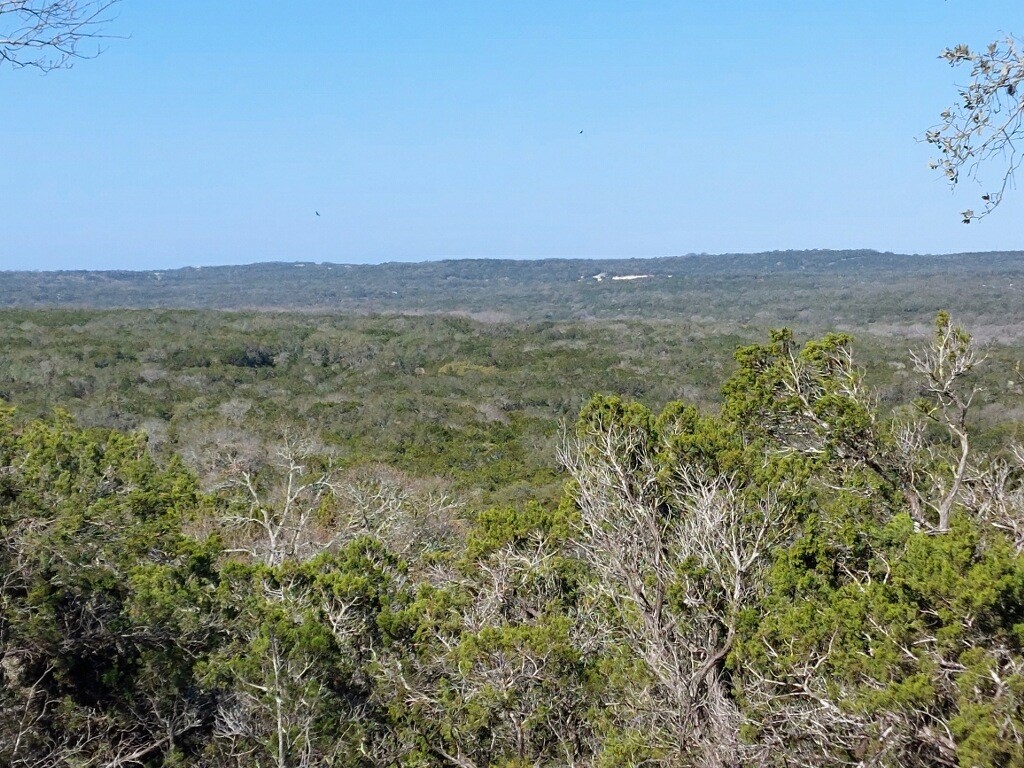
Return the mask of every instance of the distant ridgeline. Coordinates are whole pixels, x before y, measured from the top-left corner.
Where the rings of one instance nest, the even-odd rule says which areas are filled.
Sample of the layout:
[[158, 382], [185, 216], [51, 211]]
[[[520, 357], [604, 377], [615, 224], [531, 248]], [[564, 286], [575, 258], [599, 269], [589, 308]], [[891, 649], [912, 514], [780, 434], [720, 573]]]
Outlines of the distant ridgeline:
[[198, 267], [156, 271], [112, 271], [0, 272], [0, 306], [28, 308], [61, 307], [100, 308], [202, 308], [232, 310], [296, 310], [336, 313], [468, 313], [483, 319], [572, 319], [628, 317], [810, 326], [863, 325], [870, 323], [911, 324], [928, 321], [938, 309], [948, 309], [972, 325], [1008, 327], [1024, 322], [1024, 252], [1006, 252], [917, 256], [863, 250], [833, 251], [817, 250], [636, 259], [548, 259], [540, 260], [470, 259], [373, 265], [314, 263], [266, 263], [238, 266]]

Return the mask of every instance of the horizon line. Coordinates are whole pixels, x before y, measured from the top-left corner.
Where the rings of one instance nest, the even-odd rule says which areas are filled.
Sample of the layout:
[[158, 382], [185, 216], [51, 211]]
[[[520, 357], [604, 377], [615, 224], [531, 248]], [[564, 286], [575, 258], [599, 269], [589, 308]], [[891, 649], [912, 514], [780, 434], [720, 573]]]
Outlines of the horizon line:
[[940, 253], [883, 251], [873, 248], [807, 248], [801, 249], [774, 249], [755, 251], [717, 252], [690, 252], [681, 254], [637, 256], [574, 256], [556, 255], [534, 256], [441, 256], [416, 259], [367, 262], [346, 262], [291, 260], [274, 260], [196, 265], [192, 264], [160, 268], [75, 268], [53, 269], [12, 269], [0, 268], [0, 274], [121, 273], [160, 273], [193, 270], [253, 267], [271, 265], [332, 266], [353, 267], [374, 267], [396, 265], [419, 265], [452, 262], [487, 261], [500, 262], [538, 262], [543, 261], [582, 262], [637, 261], [652, 261], [689, 258], [752, 257], [776, 254], [817, 254], [858, 253], [920, 258], [969, 257], [1023, 254], [1024, 250], [1018, 249], [974, 251], [955, 251]]

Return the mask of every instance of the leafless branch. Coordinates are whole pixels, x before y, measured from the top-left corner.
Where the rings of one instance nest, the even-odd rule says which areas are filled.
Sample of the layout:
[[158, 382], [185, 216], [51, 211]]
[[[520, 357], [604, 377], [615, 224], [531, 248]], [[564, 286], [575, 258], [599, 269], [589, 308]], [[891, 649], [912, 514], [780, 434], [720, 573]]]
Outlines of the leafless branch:
[[938, 475], [931, 473], [929, 479], [933, 488], [941, 488], [937, 501], [929, 503], [937, 515], [939, 532], [948, 530], [951, 512], [960, 493], [967, 470], [972, 448], [967, 423], [967, 417], [973, 400], [980, 390], [977, 386], [967, 386], [966, 377], [986, 359], [979, 353], [970, 336], [963, 328], [953, 325], [948, 315], [943, 312], [938, 317], [935, 335], [930, 346], [920, 352], [911, 352], [914, 370], [924, 378], [924, 395], [930, 405], [924, 410], [924, 415], [945, 427], [956, 446], [955, 455], [950, 463], [950, 480], [947, 488], [942, 486]]
[[99, 41], [109, 36], [103, 31], [113, 18], [113, 9], [120, 0], [0, 0], [0, 64], [7, 63], [16, 68], [32, 67], [45, 72], [60, 68], [68, 68], [78, 59], [92, 58], [100, 53]]
[[637, 732], [651, 733], [652, 742], [682, 764], [717, 766], [737, 764], [743, 749], [740, 731], [742, 720], [725, 678], [725, 660], [732, 649], [740, 609], [760, 595], [762, 572], [772, 548], [789, 535], [781, 508], [771, 492], [754, 501], [746, 497], [736, 479], [684, 468], [670, 478], [659, 472], [653, 457], [657, 450], [643, 429], [614, 425], [567, 443], [560, 458], [576, 483], [580, 520], [579, 549], [595, 575], [590, 615], [603, 625], [591, 633], [606, 645], [630, 649], [646, 670], [623, 700], [613, 705]]

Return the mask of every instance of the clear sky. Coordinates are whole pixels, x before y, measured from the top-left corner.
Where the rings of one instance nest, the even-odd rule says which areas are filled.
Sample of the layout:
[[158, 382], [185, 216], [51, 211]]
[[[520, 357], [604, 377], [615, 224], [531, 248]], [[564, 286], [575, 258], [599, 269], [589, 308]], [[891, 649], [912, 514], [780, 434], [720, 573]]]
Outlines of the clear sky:
[[450, 257], [645, 256], [786, 249], [867, 247], [901, 252], [1024, 249], [1024, 189], [1016, 190], [989, 219], [964, 227], [956, 212], [976, 205], [978, 187], [952, 194], [926, 164], [934, 152], [917, 139], [955, 97], [954, 83], [965, 78], [935, 57], [946, 44], [982, 44], [1004, 32], [1024, 33], [1020, 0], [791, 0], [707, 1], [545, 0], [235, 2], [123, 0], [112, 32], [131, 37], [109, 41], [103, 56], [49, 76], [0, 68], [0, 269], [156, 268], [277, 260], [372, 262]]

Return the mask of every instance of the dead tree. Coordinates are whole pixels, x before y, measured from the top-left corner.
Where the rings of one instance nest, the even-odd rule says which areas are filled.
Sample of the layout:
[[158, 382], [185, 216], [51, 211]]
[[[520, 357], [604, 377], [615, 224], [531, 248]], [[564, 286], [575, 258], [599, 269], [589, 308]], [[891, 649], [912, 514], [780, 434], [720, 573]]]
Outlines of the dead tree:
[[594, 574], [592, 619], [599, 624], [589, 636], [634, 653], [644, 670], [611, 707], [631, 721], [622, 725], [632, 732], [650, 734], [653, 746], [673, 765], [728, 766], [741, 762], [741, 713], [730, 695], [724, 663], [733, 647], [740, 610], [761, 592], [761, 576], [772, 549], [788, 535], [774, 494], [746, 495], [736, 479], [685, 467], [666, 477], [657, 464], [650, 436], [641, 428], [613, 425], [582, 436], [564, 448], [561, 459], [575, 481], [580, 512], [580, 551]]
[[937, 531], [942, 532], [949, 530], [951, 512], [959, 496], [968, 470], [971, 448], [967, 419], [974, 398], [980, 390], [975, 386], [967, 383], [966, 378], [985, 358], [978, 353], [970, 335], [962, 328], [953, 325], [948, 314], [942, 311], [938, 316], [935, 335], [929, 347], [920, 353], [911, 353], [914, 370], [923, 377], [925, 401], [922, 408], [924, 416], [943, 427], [950, 437], [953, 448], [952, 455], [948, 460], [949, 470], [947, 477], [935, 472], [928, 473], [927, 485], [934, 489], [930, 501], [924, 493], [917, 492], [920, 499], [934, 511], [937, 517]]

